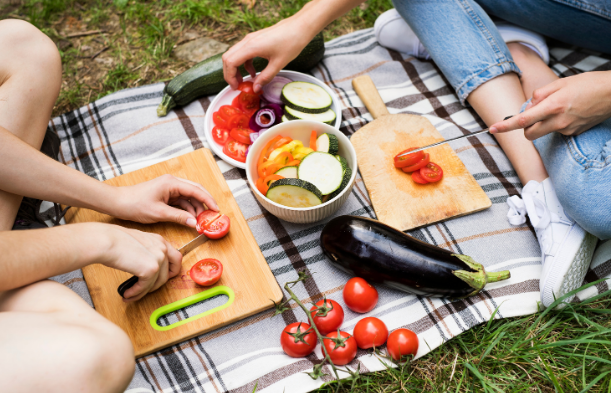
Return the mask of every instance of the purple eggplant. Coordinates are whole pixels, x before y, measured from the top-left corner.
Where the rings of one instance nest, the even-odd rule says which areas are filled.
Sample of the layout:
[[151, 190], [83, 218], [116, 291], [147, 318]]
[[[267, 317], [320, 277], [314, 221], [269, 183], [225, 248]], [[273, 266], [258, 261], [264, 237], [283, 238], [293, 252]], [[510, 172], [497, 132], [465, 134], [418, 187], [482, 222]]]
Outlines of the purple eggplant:
[[454, 253], [419, 240], [378, 221], [358, 216], [340, 216], [331, 220], [323, 229], [320, 238], [322, 249], [333, 265], [346, 272], [375, 283], [380, 283], [399, 290], [420, 296], [461, 298], [475, 295], [482, 290], [487, 283], [500, 281], [510, 278], [510, 271], [486, 272], [483, 266], [468, 256]]

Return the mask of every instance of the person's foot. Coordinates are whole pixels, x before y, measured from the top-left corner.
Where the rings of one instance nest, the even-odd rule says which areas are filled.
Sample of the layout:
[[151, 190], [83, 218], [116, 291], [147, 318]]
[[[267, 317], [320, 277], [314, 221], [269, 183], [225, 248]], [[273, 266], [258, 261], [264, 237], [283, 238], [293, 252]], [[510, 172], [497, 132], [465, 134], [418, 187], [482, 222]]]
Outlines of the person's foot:
[[[574, 220], [567, 216], [559, 202], [550, 179], [546, 178], [543, 182], [529, 181], [522, 191], [522, 199], [517, 196], [510, 197], [507, 201], [510, 208], [507, 217], [512, 225], [519, 225], [524, 223], [528, 214], [540, 245], [542, 256], [542, 272], [540, 281], [541, 301], [544, 307], [549, 307], [556, 299], [581, 286], [590, 263], [597, 242], [597, 238], [583, 230]], [[571, 297], [563, 300], [567, 303], [571, 301]]]
[[[374, 26], [374, 30], [378, 43], [382, 46], [422, 59], [430, 59], [430, 55], [411, 28], [394, 8], [383, 13], [377, 18]], [[494, 22], [499, 32], [506, 43], [513, 42], [518, 42], [528, 47], [534, 51], [543, 59], [546, 64], [549, 62], [549, 51], [545, 41], [544, 37], [539, 34], [505, 22]]]

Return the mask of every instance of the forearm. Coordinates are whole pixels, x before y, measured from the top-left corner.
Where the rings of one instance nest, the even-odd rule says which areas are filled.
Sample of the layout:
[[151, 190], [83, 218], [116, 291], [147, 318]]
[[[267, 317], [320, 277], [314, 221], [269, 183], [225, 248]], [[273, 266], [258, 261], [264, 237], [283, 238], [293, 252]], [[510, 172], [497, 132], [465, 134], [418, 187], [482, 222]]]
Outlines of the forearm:
[[290, 18], [291, 22], [296, 24], [296, 29], [304, 33], [307, 43], [328, 25], [348, 12], [353, 8], [365, 2], [365, 0], [313, 0], [305, 5], [302, 9]]
[[0, 166], [0, 189], [14, 194], [47, 200], [68, 205], [93, 209], [106, 213], [110, 213], [110, 207], [114, 197], [114, 187], [105, 184], [60, 163], [46, 156], [25, 143], [4, 128], [0, 127], [0, 156], [3, 162]]
[[90, 264], [103, 262], [105, 253], [110, 247], [110, 236], [106, 236], [107, 225], [95, 223], [85, 223], [60, 226], [48, 229], [21, 231], [12, 231], [0, 232], [0, 292], [24, 286], [50, 277], [79, 269]]

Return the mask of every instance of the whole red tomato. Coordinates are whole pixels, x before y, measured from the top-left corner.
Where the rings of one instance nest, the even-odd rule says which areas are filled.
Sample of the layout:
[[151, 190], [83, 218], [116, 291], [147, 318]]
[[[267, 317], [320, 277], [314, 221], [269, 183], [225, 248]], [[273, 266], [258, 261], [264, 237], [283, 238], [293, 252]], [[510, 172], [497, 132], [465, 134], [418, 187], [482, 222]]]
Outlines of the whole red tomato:
[[414, 355], [418, 352], [419, 341], [417, 335], [413, 331], [403, 328], [392, 331], [390, 334], [387, 341], [387, 348], [389, 353], [394, 360], [399, 361], [403, 356], [410, 355]]
[[378, 299], [378, 294], [377, 290], [361, 277], [354, 277], [347, 282], [343, 290], [343, 297], [347, 307], [353, 311], [360, 313], [365, 313], [371, 311], [376, 306]]
[[323, 299], [316, 303], [316, 305], [311, 308], [311, 313], [314, 323], [322, 335], [326, 335], [331, 332], [339, 329], [344, 319], [344, 311], [340, 304], [333, 300]]
[[314, 331], [309, 324], [301, 322], [297, 322], [287, 325], [281, 334], [281, 338], [280, 339], [282, 348], [287, 355], [297, 358], [304, 357], [314, 351], [317, 343], [317, 337]]
[[365, 349], [382, 346], [386, 341], [388, 337], [388, 330], [384, 322], [377, 318], [373, 317], [366, 317], [357, 322], [354, 329], [353, 334], [359, 348]]
[[355, 338], [348, 333], [341, 331], [339, 337], [337, 331], [327, 334], [327, 338], [323, 339], [323, 343], [332, 361], [336, 366], [340, 366], [348, 364], [355, 358], [357, 350], [357, 344]]

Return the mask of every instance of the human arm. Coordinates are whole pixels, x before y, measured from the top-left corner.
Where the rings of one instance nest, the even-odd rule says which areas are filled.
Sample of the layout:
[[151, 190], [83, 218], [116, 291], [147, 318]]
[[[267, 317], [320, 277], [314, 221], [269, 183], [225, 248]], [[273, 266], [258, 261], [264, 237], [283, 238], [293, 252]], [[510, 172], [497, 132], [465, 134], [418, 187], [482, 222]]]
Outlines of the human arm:
[[[169, 221], [192, 227], [196, 227], [196, 215], [204, 209], [203, 204], [214, 210], [218, 210], [216, 203], [209, 193], [199, 184], [167, 175], [134, 186], [124, 187], [114, 187], [94, 179], [80, 172], [66, 166], [44, 155], [21, 140], [0, 126], [0, 155], [3, 161], [0, 165], [0, 189], [11, 193], [55, 202], [67, 205], [92, 209], [119, 218], [146, 223]], [[184, 210], [175, 208], [170, 205], [181, 206]]]
[[[264, 85], [271, 81], [275, 75], [291, 61], [296, 58], [306, 45], [321, 31], [330, 23], [366, 0], [312, 0], [294, 15], [268, 28], [248, 34], [244, 39], [232, 47], [222, 56], [223, 60], [224, 78], [233, 90], [237, 88], [242, 79], [237, 67], [244, 65], [246, 69], [254, 79], [254, 91], [258, 93]], [[256, 57], [266, 58], [269, 62], [267, 66], [257, 77], [251, 60]]]
[[94, 223], [83, 223], [58, 226], [50, 229], [0, 232], [0, 254], [2, 258], [0, 265], [0, 292], [17, 288], [54, 276], [82, 268], [90, 264], [98, 263], [139, 276], [139, 282], [125, 293], [127, 301], [134, 301], [157, 289], [170, 278], [176, 276], [181, 270], [182, 255], [161, 236], [108, 224]]
[[526, 138], [530, 140], [536, 139], [552, 132], [558, 132], [564, 135], [577, 135], [611, 117], [611, 71], [600, 71], [596, 72], [590, 72], [559, 79], [545, 86], [534, 91], [532, 100], [524, 112], [509, 119], [492, 125], [490, 129], [490, 133], [500, 133], [523, 128]]

